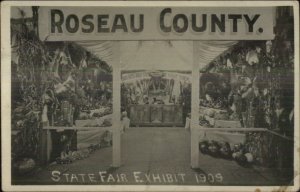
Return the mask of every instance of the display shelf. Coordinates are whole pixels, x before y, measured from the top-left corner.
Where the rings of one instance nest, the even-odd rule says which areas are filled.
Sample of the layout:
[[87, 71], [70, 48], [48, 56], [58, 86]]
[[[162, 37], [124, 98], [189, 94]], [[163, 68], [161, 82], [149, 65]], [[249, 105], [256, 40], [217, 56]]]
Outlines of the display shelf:
[[228, 111], [225, 109], [219, 108], [215, 108], [203, 106], [200, 105], [199, 108], [199, 112], [206, 110], [212, 110], [218, 113], [224, 113]]
[[277, 136], [290, 141], [293, 141], [293, 138], [283, 135], [275, 131], [267, 129], [268, 128], [212, 128], [199, 126], [198, 128], [195, 128], [195, 130], [200, 131], [220, 131], [229, 132], [233, 131], [244, 132], [267, 132], [269, 133]]
[[105, 127], [100, 127], [102, 126], [96, 127], [91, 127], [75, 126], [71, 127], [59, 126], [44, 126], [43, 129], [50, 130], [83, 130], [98, 129], [108, 130], [112, 130], [112, 127], [111, 126]]
[[212, 128], [204, 127], [198, 126], [200, 127], [195, 128], [195, 130], [200, 131], [233, 131], [248, 132], [253, 132], [268, 131], [268, 129], [266, 128]]
[[266, 131], [272, 134], [282, 138], [289, 141], [294, 141], [294, 139], [292, 138], [281, 134], [271, 130], [268, 130]]

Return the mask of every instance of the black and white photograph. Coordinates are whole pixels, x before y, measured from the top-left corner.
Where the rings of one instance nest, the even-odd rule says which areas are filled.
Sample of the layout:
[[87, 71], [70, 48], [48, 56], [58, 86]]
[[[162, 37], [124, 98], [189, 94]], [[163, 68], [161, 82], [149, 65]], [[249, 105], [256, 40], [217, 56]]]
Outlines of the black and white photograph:
[[297, 191], [299, 187], [299, 3], [291, 1], [267, 3], [251, 1], [244, 5], [240, 2], [186, 2], [156, 2], [152, 5], [141, 2], [64, 2], [7, 2], [1, 3], [1, 37], [1, 91], [2, 179], [4, 191], [90, 190], [107, 191]]

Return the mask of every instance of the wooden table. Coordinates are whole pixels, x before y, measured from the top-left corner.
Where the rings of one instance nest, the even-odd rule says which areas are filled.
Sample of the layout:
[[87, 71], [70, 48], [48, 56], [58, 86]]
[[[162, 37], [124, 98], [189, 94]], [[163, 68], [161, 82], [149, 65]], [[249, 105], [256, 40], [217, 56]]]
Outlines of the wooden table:
[[144, 105], [138, 104], [134, 105], [130, 105], [129, 108], [129, 117], [131, 121], [131, 126], [184, 126], [183, 121], [183, 108], [181, 105], [177, 105], [173, 104], [172, 105], [158, 104], [146, 104]]

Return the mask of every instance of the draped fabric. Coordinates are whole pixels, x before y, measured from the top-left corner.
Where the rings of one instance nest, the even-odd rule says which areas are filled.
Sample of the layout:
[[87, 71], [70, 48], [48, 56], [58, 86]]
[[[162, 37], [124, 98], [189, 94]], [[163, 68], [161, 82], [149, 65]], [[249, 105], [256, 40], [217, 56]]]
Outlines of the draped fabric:
[[172, 95], [179, 96], [181, 93], [180, 81], [174, 81], [174, 86], [172, 91]]
[[[192, 71], [193, 58], [193, 41], [120, 41], [120, 61], [122, 70], [171, 70], [178, 71], [176, 70]], [[219, 55], [234, 45], [238, 41], [196, 41], [196, 50], [200, 67], [203, 68]], [[112, 50], [112, 45], [111, 41], [78, 41], [76, 43], [85, 48], [96, 55], [101, 59], [105, 61], [110, 65], [112, 64], [113, 53]]]
[[121, 54], [121, 66], [123, 70], [191, 70], [191, 66], [193, 57], [192, 43], [187, 41], [170, 42], [168, 41], [136, 41], [128, 42], [120, 42]]
[[201, 69], [207, 65], [212, 61], [218, 56], [224, 52], [229, 49], [235, 44], [238, 42], [236, 41], [197, 41], [197, 45], [196, 47], [199, 58], [198, 57], [200, 68]]
[[113, 56], [112, 46], [112, 42], [110, 41], [76, 41], [77, 44], [83, 47], [89, 51], [90, 52], [94, 54], [100, 59], [107, 62], [109, 64], [111, 63]]

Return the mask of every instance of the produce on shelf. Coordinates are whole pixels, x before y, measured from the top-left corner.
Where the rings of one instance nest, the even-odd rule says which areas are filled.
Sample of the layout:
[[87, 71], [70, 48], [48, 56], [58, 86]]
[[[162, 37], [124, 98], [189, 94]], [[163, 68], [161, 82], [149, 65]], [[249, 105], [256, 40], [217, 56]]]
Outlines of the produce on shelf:
[[221, 141], [209, 140], [204, 140], [199, 143], [199, 149], [202, 154], [210, 155], [210, 156], [219, 158], [223, 158], [229, 160], [234, 160], [239, 164], [243, 166], [249, 165], [253, 163], [260, 163], [256, 161], [255, 162], [254, 155], [247, 149], [246, 149], [245, 145], [241, 143], [233, 144], [231, 145], [230, 143]]

